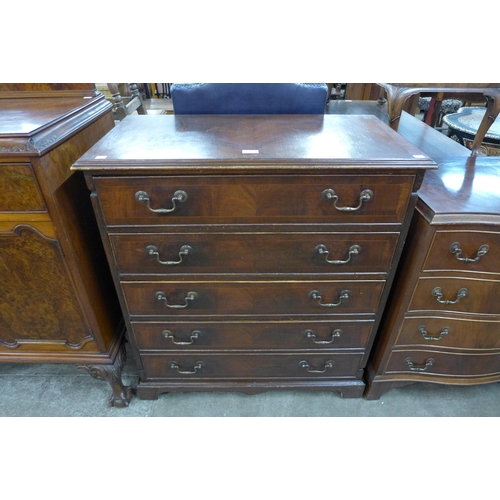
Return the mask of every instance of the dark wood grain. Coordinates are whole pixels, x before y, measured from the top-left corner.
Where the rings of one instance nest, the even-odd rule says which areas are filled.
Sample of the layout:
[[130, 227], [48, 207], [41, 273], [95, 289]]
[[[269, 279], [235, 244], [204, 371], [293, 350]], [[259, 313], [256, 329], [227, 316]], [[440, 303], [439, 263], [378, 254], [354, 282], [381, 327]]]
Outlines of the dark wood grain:
[[[443, 316], [438, 317], [408, 317], [403, 323], [394, 345], [400, 347], [417, 346], [427, 349], [445, 349], [453, 348], [461, 350], [469, 349], [473, 351], [490, 350], [500, 350], [500, 338], [498, 334], [500, 327], [500, 319], [476, 318], [460, 319]], [[426, 336], [436, 338], [443, 337], [439, 340], [426, 340], [419, 331], [422, 326], [426, 329]], [[442, 335], [443, 328], [448, 328], [448, 333]]]
[[424, 184], [419, 192], [418, 209], [435, 223], [466, 223], [470, 221], [478, 223], [483, 222], [499, 223], [500, 205], [500, 198], [497, 184], [500, 173], [500, 158], [490, 157], [479, 157], [473, 158], [453, 157], [439, 163], [438, 171], [427, 172]]
[[46, 212], [46, 207], [32, 168], [30, 164], [2, 164], [0, 168], [0, 191], [2, 195], [0, 199], [0, 212], [9, 211], [27, 211]]
[[[233, 171], [240, 166], [249, 168], [253, 165], [279, 165], [283, 168], [293, 166], [326, 164], [341, 167], [347, 165], [356, 168], [374, 164], [392, 166], [413, 164], [415, 168], [433, 168], [432, 162], [419, 150], [373, 116], [323, 115], [158, 115], [154, 116], [131, 116], [122, 122], [109, 134], [75, 163], [75, 168], [109, 171], [119, 166], [122, 170], [144, 168], [144, 164], [165, 168], [178, 166], [184, 171], [198, 168], [200, 172], [211, 166], [231, 166]], [[248, 155], [242, 151], [259, 150]]]
[[[418, 189], [425, 171], [436, 164], [374, 116], [202, 116], [188, 115], [143, 120], [130, 116], [74, 164], [72, 169], [85, 172], [125, 315], [140, 374], [139, 397], [154, 400], [159, 393], [204, 390], [234, 390], [248, 393], [282, 389], [337, 390], [347, 397], [361, 397], [363, 371], [407, 232]], [[359, 244], [361, 251], [338, 269], [316, 251], [317, 244], [324, 244], [331, 259], [343, 260], [351, 245]], [[178, 260], [181, 246], [189, 245], [193, 251], [168, 268], [158, 262]], [[299, 353], [308, 353], [309, 372], [300, 363]], [[207, 355], [205, 370], [195, 368], [203, 353]], [[330, 354], [343, 361], [328, 367]], [[342, 335], [331, 337], [338, 323]], [[175, 196], [178, 191], [187, 193], [180, 202]], [[367, 198], [359, 198], [366, 189], [373, 193]], [[336, 193], [329, 198], [322, 194], [327, 189]], [[156, 246], [152, 253], [146, 251], [147, 245]], [[346, 289], [349, 297], [339, 298]]]
[[[447, 353], [432, 351], [393, 351], [385, 374], [395, 374], [399, 373], [412, 374], [420, 380], [425, 380], [437, 375], [447, 375], [459, 377], [465, 374], [470, 378], [474, 377], [481, 379], [496, 377], [500, 377], [500, 353], [488, 354]], [[409, 357], [416, 366], [424, 366], [429, 359], [434, 359], [434, 364], [422, 372], [412, 372], [405, 361]]]
[[[348, 233], [261, 233], [258, 238], [253, 234], [227, 232], [206, 234], [192, 233], [112, 234], [111, 241], [120, 274], [127, 275], [127, 279], [136, 279], [141, 275], [209, 274], [218, 276], [241, 274], [285, 274], [388, 273], [398, 238], [398, 233], [357, 233], [353, 231]], [[327, 248], [328, 254], [322, 254], [316, 249], [319, 244]], [[180, 256], [181, 249], [186, 245], [190, 247], [189, 254]], [[150, 245], [155, 247], [154, 253], [150, 255]], [[337, 264], [327, 262], [327, 258], [331, 261], [341, 261]]]
[[[464, 313], [495, 314], [498, 310], [498, 297], [500, 293], [500, 281], [474, 278], [450, 277], [434, 277], [432, 278], [420, 278], [417, 283], [414, 294], [408, 308], [409, 311], [446, 311]], [[442, 304], [434, 297], [431, 294], [436, 287], [440, 287], [442, 291], [444, 300], [449, 300], [456, 301], [458, 291], [465, 287], [468, 291], [468, 295], [455, 304]]]
[[[178, 282], [123, 282], [122, 287], [131, 316], [141, 316], [148, 315], [181, 317], [198, 316], [218, 316], [243, 315], [248, 316], [269, 315], [275, 317], [309, 315], [315, 316], [364, 313], [375, 314], [385, 282], [381, 281], [289, 282], [284, 281], [268, 282], [227, 283], [223, 282]], [[197, 300], [189, 301], [185, 309], [167, 307], [164, 300], [157, 300], [156, 292], [163, 292], [171, 305], [185, 305], [185, 298], [189, 292], [196, 292], [198, 296]], [[340, 303], [339, 307], [322, 307], [318, 300], [308, 297], [311, 290], [318, 290], [324, 299], [320, 302], [328, 304]], [[340, 293], [346, 289], [351, 293], [348, 299], [340, 301]]]
[[[182, 354], [160, 355], [143, 353], [143, 358], [147, 377], [153, 378], [195, 379], [199, 378], [220, 379], [253, 379], [278, 377], [283, 378], [287, 377], [305, 379], [349, 378], [354, 379], [359, 369], [362, 355], [357, 353], [344, 353], [314, 354], [308, 353], [280, 355], [274, 354], [216, 354]], [[171, 362], [177, 362], [181, 371], [192, 371], [198, 361], [202, 361], [204, 366], [192, 375], [178, 373], [177, 369], [170, 366]], [[300, 361], [307, 361], [311, 370], [324, 371], [324, 373], [314, 373], [300, 366]], [[331, 367], [325, 369], [325, 364], [332, 360]]]
[[112, 128], [111, 105], [94, 89], [70, 84], [50, 89], [50, 83], [35, 87], [0, 86], [0, 245], [0, 362], [65, 363], [94, 367], [112, 386], [114, 394], [110, 402], [116, 406], [127, 406], [130, 399], [128, 391], [117, 391], [122, 365], [119, 361], [124, 335], [123, 319], [82, 173], [69, 170], [72, 163]]
[[69, 281], [65, 268], [60, 246], [57, 241], [48, 239], [28, 226], [19, 226], [13, 233], [0, 235], [0, 347], [18, 347], [20, 343], [27, 340], [41, 342], [41, 346], [47, 349], [47, 341], [55, 343], [62, 341], [75, 346], [81, 344], [91, 333], [82, 316], [75, 293]]
[[[97, 193], [107, 225], [213, 224], [288, 223], [400, 223], [406, 211], [413, 186], [413, 178], [409, 176], [354, 176], [342, 175], [320, 176], [248, 176], [228, 177], [224, 176], [190, 177], [150, 177], [96, 178]], [[172, 199], [178, 190], [182, 190], [189, 196], [185, 202], [177, 202], [174, 212], [164, 214], [152, 212], [145, 203], [139, 203], [134, 196], [141, 190], [149, 195], [151, 209], [173, 209]], [[334, 201], [326, 199], [321, 194], [327, 189], [333, 189], [338, 196], [337, 207], [361, 207], [355, 211], [339, 211], [334, 206]], [[360, 194], [367, 189], [371, 190], [374, 196], [368, 201], [360, 203]]]
[[[500, 233], [495, 231], [477, 230], [477, 228], [471, 229], [453, 230], [452, 228], [447, 230], [436, 231], [428, 256], [423, 265], [423, 271], [448, 270], [466, 272], [476, 272], [500, 274]], [[460, 253], [452, 251], [452, 244], [459, 243]], [[480, 249], [485, 245], [488, 245], [487, 253], [481, 255]], [[469, 261], [459, 259], [470, 259]]]
[[[133, 330], [140, 350], [175, 350], [179, 352], [204, 350], [267, 350], [284, 351], [293, 350], [310, 351], [344, 349], [364, 349], [372, 330], [373, 320], [369, 319], [356, 321], [341, 319], [321, 321], [314, 318], [307, 322], [293, 321], [261, 321], [205, 322], [201, 321], [189, 322], [170, 321], [166, 322], [132, 322]], [[193, 342], [189, 344], [179, 344], [179, 342]], [[193, 339], [193, 332], [198, 332]], [[166, 337], [164, 331], [170, 332]]]
[[[427, 172], [419, 194], [419, 199], [399, 269], [368, 365], [366, 398], [378, 399], [385, 391], [409, 382], [422, 381], [451, 384], [472, 384], [499, 381], [498, 360], [500, 349], [498, 296], [500, 292], [498, 253], [500, 213], [500, 199], [496, 186], [500, 170], [500, 162], [497, 158], [474, 157], [450, 157], [441, 161], [437, 171]], [[461, 262], [451, 250], [452, 243], [458, 243], [462, 251], [461, 257], [475, 259], [481, 245], [488, 245], [488, 251], [475, 262]], [[459, 289], [467, 289], [467, 295], [454, 304], [441, 304], [431, 293], [436, 287], [440, 287], [444, 300], [456, 301]], [[405, 360], [409, 355], [417, 366], [425, 366], [426, 359], [433, 358], [435, 363], [424, 371], [410, 370]], [[431, 337], [443, 337], [439, 340], [424, 339], [419, 330], [423, 326]], [[448, 332], [442, 336], [443, 328], [448, 328]]]

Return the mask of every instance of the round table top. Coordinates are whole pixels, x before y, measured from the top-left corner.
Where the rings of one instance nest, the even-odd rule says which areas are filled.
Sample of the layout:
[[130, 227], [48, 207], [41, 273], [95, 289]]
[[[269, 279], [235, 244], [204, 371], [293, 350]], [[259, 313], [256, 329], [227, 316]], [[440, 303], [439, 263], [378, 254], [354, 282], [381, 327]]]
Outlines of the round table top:
[[[486, 108], [482, 107], [461, 107], [457, 113], [446, 115], [443, 120], [449, 128], [473, 135], [477, 133], [480, 124], [484, 116]], [[495, 121], [491, 126], [485, 137], [500, 142], [500, 121]]]

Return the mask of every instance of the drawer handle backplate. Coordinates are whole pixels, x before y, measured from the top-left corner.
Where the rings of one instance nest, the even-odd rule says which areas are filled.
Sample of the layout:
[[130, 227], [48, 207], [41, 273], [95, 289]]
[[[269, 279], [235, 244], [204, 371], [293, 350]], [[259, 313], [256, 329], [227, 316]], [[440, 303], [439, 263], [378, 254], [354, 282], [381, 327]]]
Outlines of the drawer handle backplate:
[[329, 368], [333, 368], [333, 361], [329, 360], [324, 363], [324, 365], [323, 369], [319, 370], [310, 369], [310, 365], [309, 364], [306, 360], [303, 360], [299, 362], [299, 366], [306, 369], [309, 373], [325, 373]]
[[351, 292], [348, 290], [343, 290], [339, 295], [339, 301], [336, 303], [322, 303], [322, 296], [318, 290], [311, 290], [308, 295], [311, 299], [317, 300], [319, 305], [323, 307], [337, 307], [341, 305], [343, 300], [348, 300], [346, 299], [350, 298]]
[[462, 288], [458, 291], [457, 296], [455, 300], [444, 300], [442, 299], [443, 295], [442, 291], [440, 287], [436, 287], [432, 290], [431, 295], [436, 298], [437, 301], [442, 304], [448, 305], [457, 303], [468, 294], [468, 289], [466, 288]]
[[145, 249], [147, 254], [151, 256], [155, 256], [157, 261], [161, 264], [170, 266], [179, 264], [183, 261], [183, 257], [192, 254], [193, 250], [191, 246], [187, 245], [183, 245], [180, 249], [179, 254], [178, 252], [179, 257], [179, 261], [163, 261], [160, 259], [159, 252], [157, 247], [153, 245], [148, 245]]
[[161, 334], [167, 339], [171, 339], [173, 344], [178, 345], [190, 345], [201, 336], [201, 331], [197, 330], [192, 331], [190, 336], [190, 340], [188, 341], [184, 341], [176, 340], [174, 334], [169, 330], [165, 330]]
[[458, 242], [453, 242], [450, 248], [451, 253], [455, 254], [456, 259], [462, 262], [469, 263], [473, 263], [478, 262], [481, 257], [488, 253], [489, 249], [489, 246], [485, 244], [480, 246], [477, 251], [476, 258], [461, 257], [462, 250]]
[[359, 210], [362, 206], [364, 202], [370, 201], [373, 197], [373, 193], [370, 189], [366, 189], [361, 192], [359, 198], [359, 205], [356, 207], [346, 207], [348, 206], [341, 207], [337, 206], [338, 196], [333, 189], [327, 189], [322, 192], [322, 198], [326, 200], [334, 200], [334, 208], [339, 211], [348, 211], [350, 212]]
[[430, 358], [425, 362], [425, 365], [415, 365], [410, 357], [405, 358], [405, 362], [408, 366], [411, 371], [417, 371], [421, 372], [425, 371], [434, 364], [434, 359]]
[[358, 245], [351, 245], [348, 251], [348, 258], [345, 260], [329, 260], [328, 258], [329, 252], [327, 248], [324, 244], [320, 244], [315, 247], [315, 251], [321, 255], [325, 255], [325, 260], [330, 264], [342, 265], [350, 262], [353, 255], [358, 255], [362, 248]]
[[445, 335], [449, 334], [450, 330], [448, 326], [441, 328], [439, 336], [435, 337], [429, 335], [425, 327], [426, 326], [420, 326], [418, 329], [418, 333], [420, 333], [425, 340], [434, 341], [438, 341], [443, 339], [444, 335]]
[[170, 368], [172, 369], [176, 369], [179, 374], [188, 374], [186, 375], [196, 374], [198, 370], [200, 370], [204, 365], [203, 361], [197, 361], [194, 366], [192, 370], [186, 370], [180, 369], [180, 368], [179, 364], [175, 361], [171, 361], [173, 362], [170, 362]]
[[172, 202], [173, 206], [171, 209], [160, 208], [156, 209], [151, 208], [150, 203], [150, 198], [148, 194], [144, 191], [139, 191], [135, 193], [135, 198], [139, 203], [143, 203], [147, 205], [148, 209], [152, 212], [160, 214], [164, 214], [173, 212], [177, 207], [176, 202], [184, 202], [189, 198], [186, 192], [181, 190], [177, 190], [172, 198]]
[[314, 343], [319, 344], [330, 344], [334, 342], [334, 339], [340, 337], [342, 333], [343, 333], [341, 329], [337, 329], [333, 330], [331, 334], [330, 339], [326, 340], [316, 340], [316, 335], [313, 330], [309, 329], [303, 331], [307, 338], [311, 339]]
[[198, 294], [195, 292], [191, 291], [187, 293], [185, 299], [184, 298], [185, 302], [184, 304], [170, 304], [168, 303], [168, 299], [165, 293], [158, 290], [155, 294], [156, 299], [159, 301], [163, 300], [164, 301], [166, 306], [170, 308], [186, 308], [189, 304], [190, 301], [193, 301], [198, 298]]

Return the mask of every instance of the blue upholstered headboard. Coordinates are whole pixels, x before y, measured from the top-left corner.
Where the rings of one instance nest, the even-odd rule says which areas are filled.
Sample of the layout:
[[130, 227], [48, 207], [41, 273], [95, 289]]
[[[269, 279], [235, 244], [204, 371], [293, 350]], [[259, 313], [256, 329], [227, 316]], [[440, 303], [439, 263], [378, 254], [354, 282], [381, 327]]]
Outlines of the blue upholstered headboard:
[[179, 83], [171, 85], [171, 95], [175, 114], [323, 114], [325, 111], [328, 89], [326, 84], [304, 83], [241, 83], [237, 84], [217, 83], [200, 83], [186, 84]]

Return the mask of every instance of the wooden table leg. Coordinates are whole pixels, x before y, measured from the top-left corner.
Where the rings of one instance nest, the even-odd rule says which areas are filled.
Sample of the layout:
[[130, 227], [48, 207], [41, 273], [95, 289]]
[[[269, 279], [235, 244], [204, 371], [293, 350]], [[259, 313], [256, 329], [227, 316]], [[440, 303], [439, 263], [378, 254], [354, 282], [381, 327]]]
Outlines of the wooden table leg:
[[485, 95], [487, 102], [487, 107], [483, 118], [478, 129], [471, 147], [472, 151], [471, 155], [476, 156], [481, 154], [480, 147], [484, 139], [487, 132], [497, 117], [500, 111], [500, 89], [488, 89], [488, 95]]

